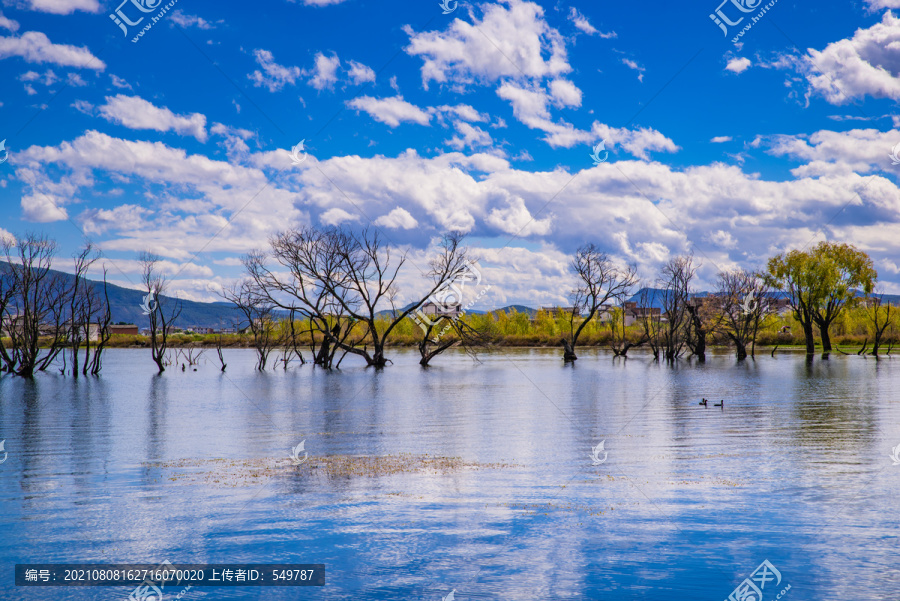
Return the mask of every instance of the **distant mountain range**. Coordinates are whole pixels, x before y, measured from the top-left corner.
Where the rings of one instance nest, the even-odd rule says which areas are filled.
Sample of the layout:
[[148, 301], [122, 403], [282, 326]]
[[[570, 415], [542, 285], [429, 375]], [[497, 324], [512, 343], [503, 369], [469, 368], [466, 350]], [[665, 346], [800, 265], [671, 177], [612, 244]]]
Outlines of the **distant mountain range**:
[[[243, 321], [243, 315], [235, 306], [227, 302], [201, 302], [186, 300], [179, 300], [182, 306], [182, 311], [175, 325], [181, 328], [199, 327], [214, 328], [233, 327]], [[113, 323], [121, 322], [137, 324], [139, 328], [149, 328], [149, 320], [142, 310], [143, 299], [146, 293], [108, 283], [108, 291]], [[628, 300], [640, 303], [644, 297], [645, 292], [650, 301], [650, 306], [660, 308], [663, 289], [653, 288], [643, 288]], [[517, 311], [533, 317], [539, 310], [523, 305], [511, 305], [491, 311], [492, 313]], [[900, 295], [886, 295], [883, 300], [900, 305]], [[98, 292], [102, 292], [102, 282], [88, 280], [90, 284], [96, 288]], [[56, 272], [67, 278], [75, 278], [70, 273]], [[379, 311], [377, 315], [390, 315], [391, 310]], [[0, 262], [0, 272], [7, 268], [5, 262]], [[485, 311], [471, 310], [471, 314], [484, 314]], [[694, 296], [707, 296], [709, 292], [699, 292]], [[783, 293], [777, 292], [772, 296], [784, 297]]]
[[[175, 327], [187, 328], [192, 326], [207, 327], [233, 327], [243, 316], [235, 306], [226, 302], [214, 302], [210, 303], [181, 300], [182, 310]], [[108, 284], [107, 289], [111, 309], [112, 323], [123, 322], [135, 324], [142, 328], [149, 328], [149, 320], [142, 310], [143, 299], [146, 293], [141, 291]], [[102, 295], [103, 286], [102, 282], [87, 280]], [[72, 274], [52, 270], [70, 280], [75, 279]], [[0, 273], [8, 268], [6, 262], [0, 262]], [[169, 299], [163, 295], [163, 299]]]

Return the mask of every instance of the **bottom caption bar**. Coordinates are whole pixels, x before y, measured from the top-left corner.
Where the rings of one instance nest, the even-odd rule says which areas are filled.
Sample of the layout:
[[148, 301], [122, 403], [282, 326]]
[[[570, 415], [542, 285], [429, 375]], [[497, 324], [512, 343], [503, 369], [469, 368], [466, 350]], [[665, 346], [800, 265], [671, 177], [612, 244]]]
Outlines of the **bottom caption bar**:
[[159, 593], [166, 587], [172, 588], [182, 586], [198, 587], [219, 586], [325, 586], [325, 564], [174, 564], [166, 561], [161, 564], [15, 564], [15, 586], [135, 586], [149, 593]]

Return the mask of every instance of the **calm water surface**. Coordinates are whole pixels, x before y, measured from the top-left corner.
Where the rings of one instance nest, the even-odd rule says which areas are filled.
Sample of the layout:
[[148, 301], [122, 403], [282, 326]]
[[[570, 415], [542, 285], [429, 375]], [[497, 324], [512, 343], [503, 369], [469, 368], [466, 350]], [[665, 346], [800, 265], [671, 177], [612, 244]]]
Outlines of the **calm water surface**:
[[[314, 588], [192, 588], [182, 599], [366, 599], [439, 600], [456, 588], [455, 599], [658, 599], [723, 600], [766, 559], [781, 572], [780, 585], [766, 585], [765, 601], [791, 585], [782, 599], [900, 599], [898, 556], [900, 469], [888, 456], [900, 442], [900, 360], [839, 356], [808, 366], [801, 355], [781, 354], [738, 365], [731, 356], [714, 356], [704, 365], [685, 362], [672, 369], [638, 354], [623, 362], [602, 351], [582, 351], [576, 366], [563, 366], [558, 350], [515, 350], [483, 356], [479, 366], [460, 353], [440, 357], [425, 371], [411, 352], [392, 351], [394, 364], [381, 372], [351, 364], [332, 374], [309, 366], [255, 373], [253, 351], [228, 351], [225, 375], [211, 362], [194, 371], [172, 370], [156, 377], [147, 350], [110, 350], [101, 378], [72, 379], [44, 373], [33, 382], [0, 377], [0, 434], [9, 456], [0, 466], [0, 599], [126, 599], [128, 587], [13, 587], [15, 563], [324, 563], [328, 585]], [[311, 457], [398, 455], [458, 457], [468, 464], [510, 464], [447, 472], [409, 471], [382, 476], [326, 477], [308, 468], [278, 468], [241, 481], [208, 482], [184, 477], [192, 468], [160, 467], [173, 460], [196, 466], [215, 457], [282, 464], [301, 439]], [[594, 466], [590, 449], [603, 440], [607, 461]], [[699, 398], [725, 399], [725, 408], [698, 406]]]

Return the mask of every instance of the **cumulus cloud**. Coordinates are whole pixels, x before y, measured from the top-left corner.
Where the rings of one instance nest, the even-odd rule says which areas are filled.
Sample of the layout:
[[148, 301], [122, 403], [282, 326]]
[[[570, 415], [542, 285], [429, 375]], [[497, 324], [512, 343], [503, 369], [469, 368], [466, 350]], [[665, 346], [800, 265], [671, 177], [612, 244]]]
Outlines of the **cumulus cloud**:
[[312, 76], [308, 81], [309, 85], [318, 90], [322, 90], [327, 88], [331, 88], [337, 80], [337, 71], [340, 66], [340, 59], [335, 55], [327, 56], [322, 53], [317, 53], [314, 61], [315, 65], [311, 72]]
[[747, 69], [751, 66], [751, 61], [745, 57], [733, 57], [727, 62], [725, 69], [731, 71], [735, 73], [741, 73]]
[[550, 84], [550, 93], [555, 103], [559, 106], [577, 107], [581, 106], [582, 98], [582, 91], [574, 85], [571, 81], [560, 79], [555, 79]]
[[418, 223], [414, 217], [406, 210], [398, 206], [387, 214], [380, 217], [374, 221], [375, 225], [392, 229], [401, 229], [408, 230], [417, 227]]
[[21, 36], [0, 37], [0, 59], [17, 56], [30, 63], [49, 63], [62, 66], [83, 68], [103, 71], [106, 67], [105, 63], [96, 57], [85, 47], [78, 47], [70, 45], [52, 43], [44, 33], [34, 31], [24, 32]]
[[164, 107], [158, 107], [138, 96], [127, 96], [119, 94], [113, 97], [105, 97], [106, 104], [99, 107], [100, 115], [110, 121], [132, 129], [146, 129], [164, 132], [172, 131], [181, 135], [187, 135], [195, 137], [198, 141], [203, 142], [207, 141], [206, 124], [206, 117], [198, 112], [187, 115], [178, 115]]
[[881, 9], [890, 8], [900, 8], [900, 0], [865, 0], [868, 8], [872, 13]]
[[891, 149], [898, 141], [894, 132], [883, 132], [873, 129], [856, 129], [843, 132], [821, 130], [809, 135], [804, 134], [792, 135], [776, 135], [756, 138], [753, 143], [758, 147], [765, 148], [768, 153], [777, 156], [781, 156], [804, 162], [802, 166], [792, 169], [793, 174], [800, 177], [812, 177], [820, 175], [846, 175], [852, 173], [867, 173], [879, 170], [890, 172], [894, 169], [889, 156]]
[[837, 105], [849, 103], [854, 99], [869, 96], [880, 98], [900, 99], [900, 20], [887, 10], [880, 22], [867, 29], [858, 29], [851, 38], [830, 43], [821, 51], [810, 49], [806, 55], [797, 61], [790, 63], [804, 74], [812, 91], [822, 95], [829, 103]]
[[580, 131], [570, 124], [563, 121], [556, 122], [552, 120], [548, 106], [551, 101], [551, 95], [538, 84], [519, 85], [512, 82], [504, 82], [497, 91], [498, 96], [510, 102], [512, 106], [514, 116], [521, 122], [531, 128], [543, 131], [547, 134], [543, 139], [553, 147], [570, 147], [578, 143], [589, 142], [592, 138], [590, 132]]
[[39, 223], [48, 223], [68, 219], [68, 212], [60, 206], [65, 203], [64, 199], [55, 195], [36, 192], [23, 195], [20, 203], [22, 210], [22, 216], [24, 220]]
[[432, 108], [433, 113], [439, 116], [450, 114], [463, 121], [472, 122], [487, 122], [491, 116], [485, 113], [480, 113], [470, 105], [464, 104], [454, 105], [456, 106], [444, 105]]
[[265, 87], [271, 92], [276, 92], [288, 85], [294, 85], [296, 80], [301, 74], [301, 68], [294, 66], [289, 67], [281, 65], [275, 62], [273, 54], [270, 51], [262, 49], [256, 49], [253, 54], [262, 71], [257, 70], [248, 75], [249, 79], [253, 82], [255, 87]]
[[716, 136], [711, 139], [710, 142], [715, 143], [723, 143], [732, 141], [732, 137], [730, 136]]
[[0, 28], [3, 28], [13, 32], [17, 31], [19, 27], [19, 23], [14, 20], [10, 19], [6, 17], [0, 11]]
[[[635, 262], [642, 273], [653, 274], [670, 255], [694, 250], [703, 263], [700, 277], [712, 282], [718, 269], [740, 265], [754, 267], [774, 252], [803, 245], [853, 198], [852, 215], [838, 215], [824, 233], [870, 249], [877, 262], [891, 259], [900, 229], [900, 191], [890, 177], [859, 175], [838, 161], [866, 163], [887, 151], [876, 133], [821, 132], [807, 137], [767, 137], [755, 146], [809, 165], [821, 161], [842, 169], [772, 181], [734, 166], [717, 163], [681, 169], [651, 161], [621, 160], [575, 171], [562, 167], [536, 172], [513, 168], [506, 159], [487, 152], [451, 152], [425, 158], [412, 149], [392, 156], [337, 156], [321, 161], [314, 158], [279, 175], [285, 164], [284, 150], [251, 152], [239, 163], [214, 160], [157, 142], [128, 141], [92, 131], [57, 146], [33, 146], [17, 153], [14, 167], [22, 182], [36, 182], [23, 191], [23, 215], [36, 219], [64, 218], [65, 211], [84, 206], [73, 218], [105, 236], [103, 247], [115, 251], [151, 248], [181, 263], [209, 242], [208, 251], [238, 255], [256, 247], [273, 232], [293, 224], [375, 224], [390, 230], [391, 241], [410, 248], [411, 257], [426, 266], [429, 242], [448, 230], [460, 230], [477, 239], [526, 238], [528, 248], [478, 248], [485, 274], [503, 299], [533, 302], [552, 289], [567, 290], [565, 265], [572, 250], [584, 241], [597, 241], [620, 262]], [[673, 142], [656, 131], [616, 129], [594, 124], [590, 136], [608, 136], [612, 145], [634, 153], [677, 149]], [[127, 193], [101, 210], [87, 206], [99, 178], [109, 178], [153, 192], [144, 203]], [[401, 290], [416, 290], [419, 274], [412, 269], [409, 281], [401, 282]], [[217, 123], [209, 131], [223, 135], [238, 131]], [[876, 147], [871, 159], [863, 148]]]
[[209, 30], [214, 28], [214, 24], [198, 16], [184, 14], [180, 9], [178, 9], [171, 13], [169, 17], [173, 22], [182, 27], [195, 27], [202, 30]]
[[598, 139], [602, 139], [610, 143], [620, 146], [638, 158], [648, 159], [648, 151], [656, 151], [675, 152], [681, 149], [673, 141], [658, 131], [650, 128], [640, 128], [632, 130], [625, 128], [615, 128], [596, 122], [592, 125], [592, 131]]
[[429, 122], [431, 115], [422, 109], [404, 100], [402, 96], [380, 99], [368, 96], [358, 97], [348, 102], [349, 107], [366, 112], [375, 120], [386, 124], [391, 127], [397, 127], [402, 122], [411, 122], [426, 126]]
[[490, 135], [481, 128], [462, 121], [457, 121], [454, 126], [458, 134], [446, 141], [446, 144], [458, 150], [461, 150], [467, 147], [473, 149], [493, 146], [493, 141]]
[[[104, 249], [136, 251], [147, 248], [165, 257], [187, 259], [208, 243], [206, 250], [244, 253], [258, 246], [259, 242], [288, 223], [297, 223], [303, 215], [295, 206], [296, 191], [268, 185], [269, 180], [262, 168], [242, 166], [187, 153], [158, 142], [132, 141], [120, 139], [95, 131], [89, 131], [72, 141], [55, 146], [33, 146], [17, 153], [15, 168], [23, 182], [29, 182], [22, 200], [23, 215], [29, 219], [47, 221], [67, 218], [65, 207], [79, 202], [83, 191], [92, 196], [99, 175], [125, 183], [136, 181], [155, 189], [146, 206], [152, 213], [130, 211], [129, 227], [119, 227], [98, 213], [85, 212], [83, 217], [95, 223], [100, 230], [114, 232], [114, 238], [103, 242]], [[261, 155], [282, 169], [285, 158], [274, 152]], [[215, 234], [227, 227], [228, 235], [216, 239]]]
[[598, 33], [598, 30], [592, 26], [585, 16], [578, 11], [575, 7], [571, 7], [568, 18], [572, 21], [576, 28], [587, 34], [592, 35]]
[[93, 13], [100, 12], [100, 3], [96, 0], [28, 0], [28, 6], [32, 10], [48, 13], [65, 15], [70, 14], [78, 10]]
[[376, 75], [373, 69], [361, 63], [351, 60], [349, 61], [350, 69], [348, 74], [352, 83], [357, 84], [368, 82], [375, 82], [376, 78]]
[[361, 216], [358, 214], [354, 214], [340, 208], [332, 208], [325, 211], [319, 216], [319, 220], [323, 225], [330, 226], [335, 226], [350, 222], [355, 222], [359, 221]]
[[422, 58], [421, 72], [423, 84], [427, 89], [429, 82], [466, 84], [476, 81], [492, 82], [502, 78], [532, 78], [555, 77], [571, 71], [563, 38], [560, 33], [545, 22], [543, 9], [537, 4], [520, 0], [508, 0], [508, 6], [497, 4], [483, 5], [484, 17], [471, 24], [455, 18], [444, 32], [429, 32], [415, 33], [409, 26], [404, 29], [410, 37], [410, 43], [405, 49], [408, 54]]
[[113, 74], [110, 74], [111, 82], [114, 87], [122, 89], [132, 89], [132, 86], [125, 80]]
[[623, 58], [622, 63], [629, 68], [638, 72], [638, 79], [641, 83], [643, 80], [643, 76], [646, 69], [637, 64], [634, 60]]

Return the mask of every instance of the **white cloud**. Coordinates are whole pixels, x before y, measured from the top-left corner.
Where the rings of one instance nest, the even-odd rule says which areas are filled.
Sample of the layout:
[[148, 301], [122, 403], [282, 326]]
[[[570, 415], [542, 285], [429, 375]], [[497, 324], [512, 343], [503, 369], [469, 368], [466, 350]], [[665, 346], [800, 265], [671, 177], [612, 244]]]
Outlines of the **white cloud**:
[[[103, 233], [102, 246], [112, 252], [151, 248], [183, 262], [212, 239], [207, 250], [218, 253], [216, 260], [245, 253], [287, 224], [332, 223], [367, 224], [366, 214], [391, 231], [391, 239], [410, 250], [415, 261], [427, 266], [426, 242], [453, 228], [469, 233], [475, 239], [508, 239], [512, 234], [526, 237], [528, 248], [478, 248], [485, 274], [502, 298], [533, 302], [552, 290], [569, 290], [565, 267], [573, 247], [586, 241], [599, 241], [618, 261], [636, 262], [642, 273], [651, 274], [672, 254], [694, 250], [703, 262], [702, 277], [714, 279], [717, 269], [739, 265], [755, 267], [774, 252], [803, 245], [857, 193], [852, 219], [841, 214], [828, 226], [827, 235], [851, 242], [872, 253], [875, 261], [896, 260], [895, 241], [900, 234], [900, 191], [889, 177], [864, 177], [847, 169], [845, 163], [867, 165], [876, 159], [888, 164], [889, 133], [862, 129], [858, 132], [822, 132], [809, 137], [787, 136], [761, 139], [756, 147], [810, 164], [818, 161], [833, 166], [831, 172], [772, 181], [723, 163], [679, 169], [653, 161], [619, 160], [573, 172], [563, 167], [535, 172], [513, 168], [506, 159], [491, 154], [450, 152], [427, 158], [410, 149], [393, 156], [336, 156], [319, 162], [314, 156], [301, 166], [274, 177], [286, 162], [285, 150], [250, 153], [238, 163], [214, 160], [160, 143], [122, 140], [94, 131], [54, 147], [33, 146], [16, 154], [15, 168], [21, 181], [30, 183], [65, 209], [38, 206], [38, 195], [26, 185], [23, 212], [36, 219], [64, 218], [64, 211], [82, 210], [72, 218]], [[631, 147], [630, 152], [677, 149], [672, 141], [653, 130], [626, 130], [594, 125], [590, 136], [608, 135], [615, 148]], [[105, 197], [102, 209], [90, 206], [99, 178], [109, 178], [154, 192], [142, 202], [127, 190], [121, 197]], [[399, 288], [407, 294], [420, 290], [420, 273], [413, 269]], [[209, 130], [217, 135], [249, 135], [215, 123]], [[565, 187], [565, 197], [546, 203]], [[260, 196], [247, 206], [247, 199], [260, 190]]]
[[366, 112], [377, 121], [384, 123], [392, 127], [397, 127], [402, 122], [412, 122], [427, 126], [430, 120], [430, 115], [420, 108], [404, 100], [402, 96], [380, 99], [367, 96], [362, 96], [348, 102], [348, 106]]
[[28, 0], [29, 6], [31, 10], [55, 14], [67, 15], [79, 10], [92, 13], [100, 12], [100, 3], [96, 0]]
[[703, 240], [717, 247], [729, 250], [736, 248], [738, 244], [736, 239], [728, 232], [720, 229], [703, 237]]
[[46, 223], [68, 219], [68, 214], [66, 210], [60, 206], [64, 200], [51, 194], [44, 194], [36, 192], [29, 194], [23, 195], [20, 204], [22, 211], [23, 220], [40, 223]]
[[460, 104], [455, 106], [445, 105], [435, 107], [431, 110], [437, 115], [450, 114], [454, 115], [461, 120], [471, 122], [488, 122], [490, 115], [480, 113], [470, 105]]
[[301, 74], [301, 69], [295, 66], [289, 67], [277, 64], [274, 60], [274, 56], [270, 51], [262, 49], [258, 49], [253, 51], [257, 62], [263, 71], [256, 70], [248, 76], [250, 80], [254, 82], [254, 87], [265, 87], [271, 92], [276, 92], [282, 89], [286, 84], [294, 85], [295, 81]]
[[598, 33], [598, 30], [591, 25], [585, 16], [578, 11], [575, 7], [570, 7], [569, 20], [573, 22], [576, 28], [590, 35]]
[[187, 115], [178, 115], [164, 107], [157, 107], [148, 101], [136, 96], [127, 96], [119, 94], [113, 97], [105, 97], [106, 104], [99, 107], [100, 114], [106, 119], [132, 129], [148, 129], [162, 132], [173, 131], [181, 135], [187, 135], [195, 137], [198, 141], [203, 142], [207, 141], [206, 124], [206, 117], [198, 112]]
[[132, 86], [125, 80], [113, 74], [110, 74], [111, 82], [114, 87], [122, 89], [132, 89]]
[[302, 4], [309, 6], [316, 6], [320, 7], [339, 4], [347, 0], [302, 0]]
[[634, 130], [623, 128], [613, 128], [595, 121], [592, 127], [592, 132], [596, 138], [606, 140], [608, 149], [610, 143], [620, 146], [638, 158], [649, 159], [647, 151], [658, 151], [675, 152], [680, 149], [673, 141], [658, 131], [648, 128], [641, 128]]
[[48, 69], [42, 74], [32, 71], [25, 72], [18, 77], [19, 81], [33, 82], [38, 82], [46, 86], [49, 86], [56, 82], [57, 78], [56, 74], [52, 70]]
[[881, 9], [890, 8], [900, 8], [900, 0], [865, 0], [871, 13]]
[[511, 196], [506, 199], [505, 206], [492, 209], [485, 219], [486, 223], [495, 227], [507, 234], [520, 236], [547, 235], [551, 230], [553, 216], [542, 219], [536, 219], [528, 209], [523, 199], [517, 196]]
[[[95, 196], [95, 174], [103, 174], [120, 183], [138, 182], [154, 189], [145, 206], [153, 211], [137, 227], [113, 228], [114, 238], [103, 242], [104, 249], [111, 251], [136, 251], [148, 249], [162, 256], [186, 259], [208, 243], [207, 251], [241, 254], [259, 246], [259, 242], [288, 224], [303, 221], [303, 213], [296, 208], [297, 191], [271, 185], [263, 169], [214, 160], [157, 142], [121, 140], [95, 131], [89, 131], [72, 141], [46, 147], [34, 146], [17, 153], [15, 168], [23, 182], [30, 182], [22, 199], [23, 214], [43, 220], [66, 218], [63, 210], [53, 212], [44, 197], [50, 197], [59, 208], [74, 203], [89, 204], [79, 199], [81, 191], [86, 191], [89, 199]], [[284, 166], [284, 155], [274, 151], [257, 155], [273, 162], [273, 173]], [[132, 196], [129, 204], [136, 204]]]
[[828, 44], [822, 51], [811, 49], [802, 59], [791, 63], [805, 75], [812, 90], [822, 95], [829, 103], [837, 105], [849, 103], [855, 98], [862, 98], [867, 95], [878, 98], [900, 99], [900, 20], [887, 10], [881, 22], [866, 29], [857, 29], [853, 37]]
[[459, 151], [467, 147], [474, 150], [481, 147], [489, 147], [493, 145], [493, 141], [490, 135], [485, 131], [478, 127], [458, 120], [455, 124], [455, 128], [458, 134], [445, 143]]
[[501, 78], [532, 78], [555, 77], [571, 71], [563, 37], [545, 22], [543, 9], [537, 4], [520, 0], [507, 0], [508, 7], [497, 4], [483, 5], [484, 17], [470, 24], [460, 19], [453, 19], [445, 32], [429, 32], [415, 33], [408, 26], [404, 29], [410, 37], [410, 43], [405, 49], [408, 54], [421, 57], [424, 63], [421, 69], [423, 85], [427, 88], [430, 81], [464, 84], [476, 81], [495, 81]]
[[856, 129], [843, 132], [821, 130], [809, 135], [779, 135], [756, 138], [757, 146], [766, 148], [768, 153], [777, 156], [784, 156], [806, 163], [791, 170], [795, 176], [804, 177], [847, 175], [853, 173], [866, 173], [878, 170], [893, 172], [889, 153], [897, 140], [895, 132], [883, 132], [873, 129]]
[[723, 143], [732, 141], [732, 137], [730, 136], [716, 136], [711, 139], [710, 142], [715, 143]]
[[18, 56], [30, 63], [48, 63], [71, 67], [85, 68], [103, 71], [107, 66], [85, 47], [78, 47], [50, 42], [49, 38], [42, 32], [28, 31], [17, 37], [0, 37], [0, 59]]
[[184, 14], [180, 9], [178, 9], [171, 13], [169, 18], [175, 23], [182, 27], [196, 27], [202, 30], [209, 30], [214, 28], [213, 24], [198, 16]]
[[751, 61], [745, 57], [734, 57], [729, 60], [725, 68], [727, 70], [731, 71], [735, 73], [741, 73], [747, 69], [751, 66]]
[[318, 52], [315, 57], [315, 66], [312, 72], [313, 76], [308, 82], [310, 86], [320, 91], [327, 88], [331, 88], [337, 80], [337, 70], [340, 65], [340, 60], [336, 55], [328, 56]]
[[376, 78], [376, 75], [373, 69], [365, 65], [352, 60], [348, 61], [350, 66], [349, 75], [352, 82], [357, 85], [366, 82], [375, 82]]
[[94, 115], [94, 106], [90, 102], [82, 100], [77, 100], [70, 105], [80, 112], [87, 115]]
[[360, 220], [360, 214], [353, 214], [341, 208], [332, 208], [325, 211], [319, 216], [319, 220], [323, 225], [330, 226], [335, 226], [347, 222], [356, 222]]
[[374, 221], [375, 225], [392, 229], [401, 229], [408, 230], [417, 227], [418, 223], [414, 217], [406, 210], [398, 206], [389, 213], [378, 218]]
[[643, 80], [643, 75], [646, 70], [644, 67], [642, 67], [632, 60], [631, 59], [623, 58], [622, 63], [629, 68], [639, 72], [638, 79], [641, 83]]
[[141, 206], [129, 204], [122, 204], [110, 210], [104, 209], [88, 209], [79, 217], [79, 221], [87, 235], [100, 235], [112, 230], [126, 231], [139, 229], [143, 224], [144, 219], [152, 215], [152, 211]]
[[19, 27], [19, 23], [16, 21], [8, 18], [4, 16], [2, 12], [0, 12], [0, 28], [3, 28], [13, 32], [17, 31]]
[[[548, 107], [551, 98], [547, 91], [536, 84], [521, 86], [511, 82], [505, 82], [497, 91], [498, 95], [512, 104], [514, 116], [524, 124], [531, 128], [543, 131], [547, 134], [543, 139], [553, 147], [564, 147], [568, 148], [578, 143], [583, 143], [592, 139], [590, 132], [578, 130], [570, 124], [563, 121], [557, 122], [552, 121]], [[565, 85], [558, 88], [561, 93], [565, 93]]]
[[555, 103], [559, 106], [577, 107], [581, 106], [582, 98], [582, 91], [570, 81], [561, 79], [555, 79], [550, 84], [550, 89], [551, 95]]

